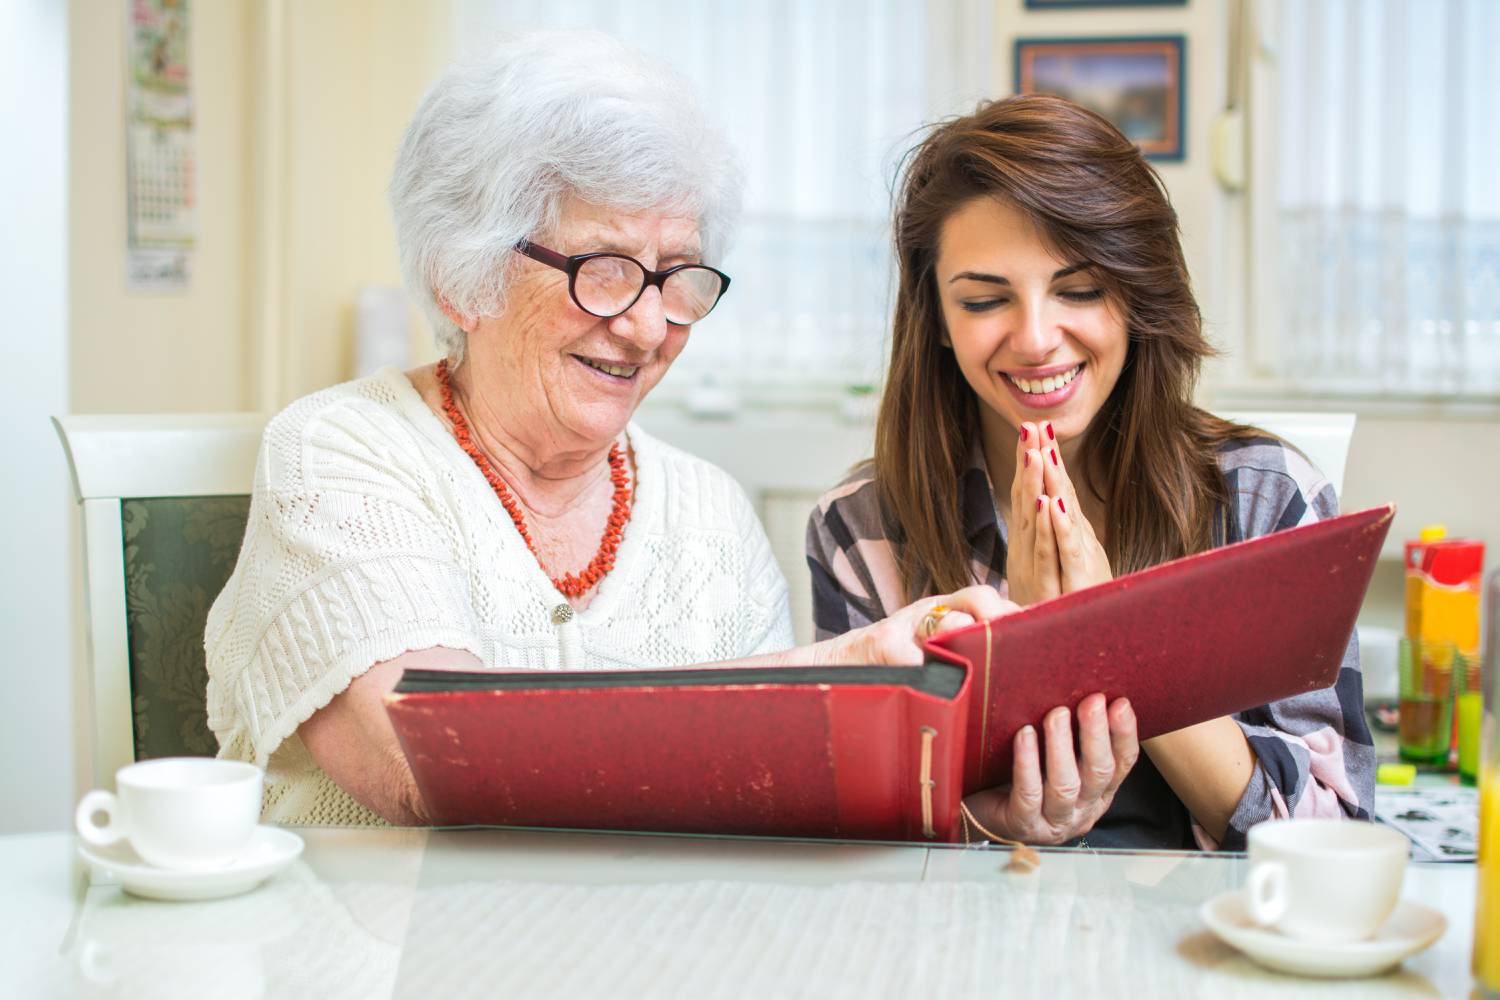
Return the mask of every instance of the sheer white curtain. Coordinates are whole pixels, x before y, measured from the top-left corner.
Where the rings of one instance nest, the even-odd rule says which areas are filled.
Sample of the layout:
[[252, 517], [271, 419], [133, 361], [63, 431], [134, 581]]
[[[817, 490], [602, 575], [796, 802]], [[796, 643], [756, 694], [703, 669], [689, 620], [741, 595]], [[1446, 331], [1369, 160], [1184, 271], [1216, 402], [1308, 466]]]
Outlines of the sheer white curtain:
[[1493, 0], [1277, 0], [1272, 40], [1279, 84], [1278, 246], [1259, 248], [1279, 258], [1282, 324], [1272, 362], [1287, 379], [1312, 387], [1419, 396], [1500, 394], [1500, 61], [1492, 49], [1500, 34], [1500, 3]]
[[888, 243], [891, 172], [919, 125], [972, 107], [990, 88], [991, 0], [631, 0], [460, 0], [456, 12], [457, 43], [464, 53], [483, 47], [497, 32], [537, 26], [586, 26], [609, 32], [667, 60], [690, 79], [743, 158], [747, 169], [745, 214], [734, 249], [723, 265], [734, 285], [714, 314], [698, 328], [663, 388], [712, 384], [742, 390], [833, 390], [872, 383], [878, 378], [886, 350], [891, 278]]

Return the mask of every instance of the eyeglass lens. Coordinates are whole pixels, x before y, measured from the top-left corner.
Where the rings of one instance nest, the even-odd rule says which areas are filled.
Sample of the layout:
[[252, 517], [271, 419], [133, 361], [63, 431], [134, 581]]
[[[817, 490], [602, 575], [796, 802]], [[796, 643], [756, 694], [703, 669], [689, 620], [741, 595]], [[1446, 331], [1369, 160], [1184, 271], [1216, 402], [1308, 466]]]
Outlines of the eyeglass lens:
[[[618, 315], [632, 305], [644, 286], [645, 272], [639, 263], [627, 257], [603, 256], [588, 259], [578, 267], [573, 290], [578, 303], [588, 312], [602, 316]], [[722, 279], [708, 268], [688, 267], [673, 273], [664, 281], [661, 289], [664, 317], [673, 324], [686, 325], [697, 322], [712, 310], [722, 291]]]

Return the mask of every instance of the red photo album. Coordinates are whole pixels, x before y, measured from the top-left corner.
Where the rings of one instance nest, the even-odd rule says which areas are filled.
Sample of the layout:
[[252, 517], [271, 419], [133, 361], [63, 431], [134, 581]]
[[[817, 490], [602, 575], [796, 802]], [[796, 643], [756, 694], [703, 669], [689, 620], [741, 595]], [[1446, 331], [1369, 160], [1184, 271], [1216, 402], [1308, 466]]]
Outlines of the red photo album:
[[1059, 704], [1073, 707], [1094, 691], [1131, 700], [1142, 739], [1333, 684], [1395, 508], [1385, 505], [1179, 559], [938, 637], [927, 644], [928, 662], [915, 667], [709, 667], [621, 671], [406, 671], [385, 704], [434, 823], [906, 841], [957, 839], [959, 800], [969, 792], [1010, 782], [1012, 737]]

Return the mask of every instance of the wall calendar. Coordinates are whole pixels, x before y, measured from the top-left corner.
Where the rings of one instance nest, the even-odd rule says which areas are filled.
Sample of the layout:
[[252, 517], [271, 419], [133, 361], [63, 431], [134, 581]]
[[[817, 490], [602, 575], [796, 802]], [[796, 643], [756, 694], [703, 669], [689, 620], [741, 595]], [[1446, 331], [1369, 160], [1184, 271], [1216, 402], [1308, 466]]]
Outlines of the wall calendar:
[[194, 120], [189, 59], [189, 0], [128, 0], [126, 108], [127, 212], [127, 282], [131, 289], [185, 289], [189, 283], [192, 256], [197, 239], [197, 187]]

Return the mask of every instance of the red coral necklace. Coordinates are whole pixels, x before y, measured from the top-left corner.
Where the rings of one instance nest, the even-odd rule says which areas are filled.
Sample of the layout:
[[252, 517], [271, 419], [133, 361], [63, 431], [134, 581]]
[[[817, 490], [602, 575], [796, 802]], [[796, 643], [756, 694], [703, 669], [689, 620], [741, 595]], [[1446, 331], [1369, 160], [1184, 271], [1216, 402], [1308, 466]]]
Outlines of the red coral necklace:
[[[629, 518], [632, 493], [624, 466], [624, 456], [616, 442], [611, 447], [608, 458], [614, 490], [612, 511], [597, 553], [581, 574], [566, 573], [561, 579], [552, 578], [552, 582], [559, 592], [570, 598], [578, 598], [595, 586], [613, 567], [625, 524]], [[540, 557], [531, 538], [518, 502], [473, 440], [469, 426], [455, 403], [447, 360], [438, 361], [436, 372], [439, 382], [444, 412], [450, 421], [457, 443], [474, 462], [490, 485], [514, 523], [520, 535], [540, 565]]]

